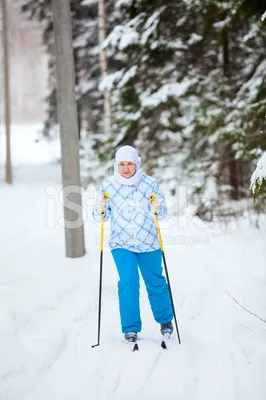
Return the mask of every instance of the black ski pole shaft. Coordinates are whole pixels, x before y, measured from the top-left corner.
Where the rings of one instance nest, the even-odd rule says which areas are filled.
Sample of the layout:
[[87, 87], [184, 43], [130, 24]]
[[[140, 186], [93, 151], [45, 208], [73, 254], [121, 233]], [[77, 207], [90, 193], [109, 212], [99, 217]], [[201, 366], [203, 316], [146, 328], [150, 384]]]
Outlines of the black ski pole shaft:
[[[100, 248], [100, 265], [99, 286], [99, 291], [98, 312], [98, 340], [96, 344], [91, 346], [93, 347], [92, 348], [96, 347], [100, 345], [100, 341], [101, 323], [101, 316], [102, 296], [102, 285], [103, 265], [103, 257], [104, 237], [104, 215], [105, 211], [103, 207], [101, 214], [101, 227]], [[106, 193], [102, 195], [102, 199], [106, 200], [108, 196], [108, 193]]]
[[[178, 340], [179, 344], [181, 344], [181, 341], [178, 327], [176, 314], [174, 304], [173, 298], [170, 281], [167, 265], [166, 260], [162, 238], [158, 219], [158, 213], [154, 210], [154, 215], [157, 231], [160, 247], [161, 248], [164, 265], [169, 291], [172, 306], [175, 323]], [[157, 194], [153, 193], [150, 198], [151, 202], [155, 200], [156, 195]]]
[[100, 266], [99, 285], [99, 291], [98, 310], [98, 339], [97, 344], [93, 345], [92, 344], [92, 348], [96, 347], [100, 345], [100, 336], [101, 320], [101, 316], [102, 290], [102, 279], [103, 261], [103, 250], [101, 250], [100, 255]]
[[172, 292], [169, 275], [164, 251], [162, 249], [162, 254], [166, 276], [169, 289], [170, 297], [171, 300], [174, 317], [176, 329], [178, 340], [179, 344], [181, 344], [181, 341], [178, 327], [176, 314], [174, 304]]

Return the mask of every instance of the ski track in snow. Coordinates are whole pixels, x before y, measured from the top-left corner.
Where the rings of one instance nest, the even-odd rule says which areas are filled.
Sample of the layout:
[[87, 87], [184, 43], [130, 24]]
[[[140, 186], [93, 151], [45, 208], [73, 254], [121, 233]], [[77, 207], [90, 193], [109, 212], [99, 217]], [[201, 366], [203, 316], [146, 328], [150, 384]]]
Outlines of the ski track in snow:
[[[266, 396], [266, 386], [264, 374], [266, 366], [266, 352], [265, 347], [266, 333], [265, 324], [239, 307], [224, 290], [226, 290], [244, 306], [264, 318], [266, 314], [265, 301], [266, 286], [265, 265], [265, 233], [258, 231], [243, 221], [227, 231], [221, 230], [215, 239], [211, 238], [208, 244], [190, 246], [166, 246], [166, 255], [182, 344], [178, 345], [176, 334], [172, 337], [166, 351], [160, 348], [159, 326], [153, 321], [144, 286], [141, 281], [141, 304], [143, 327], [139, 342], [139, 351], [133, 352], [123, 339], [120, 328], [116, 287], [117, 275], [110, 253], [106, 249], [104, 256], [101, 346], [91, 349], [97, 338], [99, 251], [92, 239], [98, 228], [93, 222], [88, 210], [89, 219], [85, 223], [87, 255], [81, 259], [69, 260], [64, 257], [63, 230], [59, 227], [49, 230], [45, 228], [46, 186], [58, 182], [59, 172], [57, 164], [49, 164], [46, 171], [44, 166], [25, 165], [17, 170], [19, 183], [12, 188], [1, 186], [2, 196], [13, 210], [13, 221], [4, 207], [0, 207], [0, 220], [6, 228], [0, 238], [0, 400], [87, 400], [93, 398], [101, 400], [177, 400], [264, 400]], [[190, 224], [185, 231], [174, 227], [161, 233], [174, 234], [201, 235], [202, 231]]]

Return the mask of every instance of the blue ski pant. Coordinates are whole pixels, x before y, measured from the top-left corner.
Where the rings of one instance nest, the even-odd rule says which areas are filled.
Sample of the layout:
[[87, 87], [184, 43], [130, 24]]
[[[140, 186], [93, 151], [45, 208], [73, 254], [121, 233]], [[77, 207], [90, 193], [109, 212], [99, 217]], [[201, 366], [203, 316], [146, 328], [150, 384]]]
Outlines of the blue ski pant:
[[112, 255], [114, 259], [120, 279], [118, 283], [118, 291], [120, 315], [122, 332], [140, 332], [142, 325], [140, 313], [139, 294], [139, 269], [141, 273], [146, 287], [151, 308], [153, 313], [154, 319], [161, 324], [169, 322], [173, 319], [173, 310], [168, 286], [165, 277], [163, 276], [162, 261], [162, 253], [160, 249], [155, 251], [138, 253], [126, 249], [120, 248], [112, 250]]

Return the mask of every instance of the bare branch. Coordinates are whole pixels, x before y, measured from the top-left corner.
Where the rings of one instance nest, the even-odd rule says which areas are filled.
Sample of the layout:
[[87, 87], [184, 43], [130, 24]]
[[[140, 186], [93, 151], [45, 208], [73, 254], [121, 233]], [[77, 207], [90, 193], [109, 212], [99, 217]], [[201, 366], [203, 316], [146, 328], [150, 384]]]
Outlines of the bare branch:
[[225, 291], [232, 299], [234, 301], [243, 309], [247, 312], [254, 316], [263, 322], [266, 323], [266, 319], [265, 321], [264, 319], [260, 317], [256, 314], [250, 311], [243, 306], [233, 297], [231, 295], [226, 289], [224, 289]]

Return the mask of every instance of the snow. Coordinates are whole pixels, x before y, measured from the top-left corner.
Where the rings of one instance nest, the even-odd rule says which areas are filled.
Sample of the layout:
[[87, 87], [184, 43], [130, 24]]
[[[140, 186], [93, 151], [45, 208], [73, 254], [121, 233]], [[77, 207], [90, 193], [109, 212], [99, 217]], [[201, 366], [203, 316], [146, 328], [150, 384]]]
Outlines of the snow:
[[108, 75], [102, 79], [99, 85], [99, 90], [103, 92], [105, 90], [111, 90], [116, 82], [118, 82], [122, 77], [124, 73], [124, 70], [120, 70], [122, 71], [117, 71], [113, 73]]
[[259, 31], [259, 27], [258, 24], [254, 24], [256, 23], [252, 24], [251, 23], [250, 29], [248, 33], [244, 35], [242, 40], [243, 42], [247, 42], [252, 39], [256, 38], [256, 35], [257, 37]]
[[[152, 317], [145, 290], [141, 283], [141, 302], [143, 326], [139, 344], [141, 351], [133, 353], [124, 343], [120, 331], [116, 288], [117, 274], [109, 250], [105, 247], [104, 256], [101, 340], [101, 346], [91, 349], [97, 340], [97, 319], [99, 267], [98, 228], [91, 219], [91, 210], [94, 194], [91, 186], [83, 197], [86, 204], [85, 225], [87, 255], [78, 259], [67, 259], [64, 255], [64, 231], [56, 222], [63, 214], [58, 198], [60, 173], [59, 165], [53, 159], [58, 156], [58, 143], [33, 143], [35, 127], [16, 127], [13, 136], [14, 183], [12, 187], [0, 184], [1, 199], [0, 218], [2, 228], [0, 234], [0, 398], [4, 400], [85, 400], [89, 399], [110, 400], [178, 399], [217, 400], [264, 400], [266, 395], [265, 370], [266, 366], [265, 327], [266, 311], [265, 302], [266, 290], [265, 267], [266, 247], [265, 220], [260, 216], [261, 230], [256, 229], [247, 218], [233, 221], [226, 229], [221, 222], [212, 228], [185, 213], [177, 218], [176, 198], [167, 199], [172, 202], [170, 218], [160, 224], [166, 244], [165, 253], [173, 291], [182, 344], [178, 345], [176, 337], [172, 338], [167, 351], [161, 351], [158, 344], [159, 330]], [[106, 235], [110, 231], [107, 224]]]
[[218, 30], [222, 30], [223, 29], [229, 25], [231, 21], [230, 17], [225, 18], [224, 20], [217, 22], [213, 24], [214, 28]]
[[123, 77], [119, 83], [118, 86], [120, 88], [122, 88], [125, 84], [126, 86], [127, 82], [135, 76], [137, 72], [137, 66], [134, 65], [128, 69], [123, 76]]
[[[164, 46], [173, 49], [182, 51], [181, 50], [187, 49], [187, 47], [183, 42], [181, 39], [169, 40], [164, 39], [160, 38], [160, 40], [154, 40], [154, 38], [151, 44], [150, 43], [150, 47], [153, 51], [154, 50], [157, 48]], [[189, 43], [192, 44], [194, 43]]]
[[203, 38], [202, 36], [195, 33], [192, 33], [190, 39], [188, 41], [188, 45], [192, 45], [196, 44], [204, 39]]
[[83, 94], [81, 95], [85, 94], [90, 91], [96, 88], [97, 87], [97, 83], [94, 81], [85, 81], [81, 83], [77, 86], [77, 89], [78, 93]]
[[83, 0], [81, 4], [82, 6], [86, 6], [98, 3], [98, 0]]
[[[142, 112], [138, 111], [134, 113], [132, 112], [122, 112], [118, 113], [118, 115], [120, 118], [124, 118], [125, 117], [130, 121], [136, 121], [141, 118], [141, 113]], [[117, 142], [119, 143], [118, 140]]]
[[109, 46], [114, 47], [118, 47], [119, 50], [123, 50], [130, 45], [132, 45], [138, 43], [139, 39], [139, 35], [134, 28], [126, 25], [125, 26], [121, 25], [117, 25], [105, 40], [102, 45], [104, 48]]
[[[31, 165], [33, 164], [39, 166], [42, 164], [52, 160], [59, 156], [60, 148], [59, 138], [54, 141], [52, 147], [49, 141], [44, 141], [39, 145], [36, 141], [39, 137], [39, 133], [43, 127], [41, 123], [34, 125], [11, 125], [11, 146], [12, 150], [11, 157], [13, 165], [15, 169], [15, 178], [17, 168], [19, 176], [20, 174], [19, 166], [23, 169], [29, 161]], [[0, 143], [1, 149], [5, 149], [5, 132], [4, 127], [0, 124]], [[3, 163], [2, 157], [6, 157], [4, 150], [1, 154], [0, 162]]]
[[87, 30], [81, 34], [74, 39], [73, 42], [73, 47], [79, 49], [87, 46], [88, 42], [92, 35], [92, 28], [95, 28], [96, 26], [96, 22], [94, 21], [88, 21], [90, 22], [89, 24], [87, 20], [85, 25], [84, 23], [84, 28]]
[[130, 6], [132, 4], [132, 0], [116, 0], [115, 5], [116, 8], [119, 8], [123, 6]]
[[165, 8], [166, 7], [161, 7], [161, 8], [152, 14], [148, 19], [145, 24], [143, 28], [143, 31], [141, 39], [141, 44], [144, 45], [146, 44], [150, 37], [154, 32], [156, 32], [159, 22], [160, 15], [161, 13]]
[[141, 102], [143, 107], [155, 107], [159, 105], [159, 104], [167, 101], [169, 96], [173, 96], [177, 98], [181, 96], [186, 92], [190, 85], [192, 85], [193, 81], [192, 80], [188, 80], [180, 83], [175, 82], [166, 84], [161, 87], [158, 91], [152, 94], [151, 94], [147, 92], [142, 94], [141, 98]]
[[266, 66], [266, 60], [263, 60], [257, 67], [255, 72], [252, 76], [247, 82], [243, 84], [239, 92], [238, 91], [237, 99], [241, 98], [241, 96], [246, 96], [246, 100], [241, 102], [238, 102], [238, 106], [242, 106], [245, 107], [247, 102], [252, 103], [250, 102], [255, 101], [255, 100], [258, 94], [258, 90], [259, 90], [264, 79], [265, 70]]
[[256, 168], [253, 174], [252, 174], [250, 187], [254, 194], [257, 185], [260, 186], [266, 178], [266, 151], [259, 160], [257, 164]]

